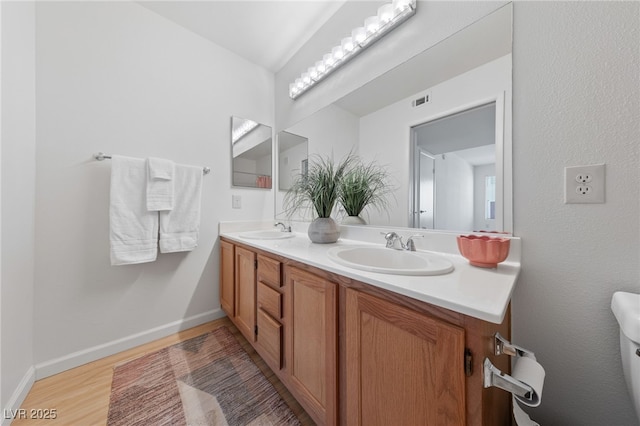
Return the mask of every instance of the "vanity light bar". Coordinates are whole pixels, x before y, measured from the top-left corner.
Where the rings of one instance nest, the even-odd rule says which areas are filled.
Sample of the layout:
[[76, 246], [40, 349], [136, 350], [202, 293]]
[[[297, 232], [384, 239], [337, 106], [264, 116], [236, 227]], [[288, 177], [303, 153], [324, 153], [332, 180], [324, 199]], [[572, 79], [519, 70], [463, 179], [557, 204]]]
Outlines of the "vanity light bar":
[[417, 0], [394, 0], [390, 3], [385, 4], [378, 9], [377, 15], [366, 18], [363, 26], [355, 29], [351, 32], [351, 36], [342, 39], [340, 45], [333, 47], [330, 53], [325, 54], [321, 60], [317, 62], [292, 83], [289, 86], [289, 96], [294, 100], [361, 52], [383, 36], [391, 31], [416, 13]]
[[259, 125], [260, 124], [251, 120], [245, 119], [241, 126], [237, 128], [232, 129], [232, 143], [235, 143]]

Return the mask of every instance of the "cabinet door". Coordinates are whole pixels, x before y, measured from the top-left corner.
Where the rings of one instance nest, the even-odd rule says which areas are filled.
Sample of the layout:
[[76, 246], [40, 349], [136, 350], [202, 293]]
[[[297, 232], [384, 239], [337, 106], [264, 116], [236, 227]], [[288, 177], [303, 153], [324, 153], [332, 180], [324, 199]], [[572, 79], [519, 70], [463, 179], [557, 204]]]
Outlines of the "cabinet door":
[[235, 324], [249, 342], [255, 342], [256, 309], [256, 254], [250, 251], [240, 247], [235, 247]]
[[220, 303], [221, 307], [231, 319], [235, 316], [235, 310], [234, 297], [235, 293], [234, 270], [234, 245], [225, 241], [220, 241], [220, 286], [219, 290], [220, 296]]
[[460, 328], [399, 306], [391, 302], [351, 289], [347, 289], [345, 334], [346, 346], [346, 407], [347, 425], [465, 425], [464, 329]]
[[337, 424], [337, 285], [334, 283], [294, 267], [288, 267], [286, 271], [285, 331], [286, 341], [285, 363], [286, 377], [290, 390], [317, 424], [324, 425]]

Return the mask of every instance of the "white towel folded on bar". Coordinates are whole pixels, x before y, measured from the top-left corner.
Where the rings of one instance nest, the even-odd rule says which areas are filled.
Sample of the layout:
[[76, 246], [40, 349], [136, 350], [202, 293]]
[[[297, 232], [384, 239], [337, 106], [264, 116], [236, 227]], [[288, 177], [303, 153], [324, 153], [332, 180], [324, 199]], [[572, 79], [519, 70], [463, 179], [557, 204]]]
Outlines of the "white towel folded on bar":
[[174, 201], [174, 173], [175, 165], [173, 161], [152, 157], [148, 157], [147, 162], [148, 172], [146, 186], [146, 202], [147, 210], [152, 211], [157, 211], [172, 210]]
[[148, 211], [145, 201], [145, 196], [147, 176], [146, 160], [114, 155], [112, 159], [110, 199], [110, 253], [112, 265], [120, 265], [150, 262], [156, 260], [157, 254], [158, 213]]
[[201, 200], [203, 176], [203, 171], [201, 167], [176, 164], [174, 176], [174, 208], [169, 211], [160, 211], [160, 235], [159, 246], [162, 253], [190, 251], [196, 248], [198, 244], [201, 209]]

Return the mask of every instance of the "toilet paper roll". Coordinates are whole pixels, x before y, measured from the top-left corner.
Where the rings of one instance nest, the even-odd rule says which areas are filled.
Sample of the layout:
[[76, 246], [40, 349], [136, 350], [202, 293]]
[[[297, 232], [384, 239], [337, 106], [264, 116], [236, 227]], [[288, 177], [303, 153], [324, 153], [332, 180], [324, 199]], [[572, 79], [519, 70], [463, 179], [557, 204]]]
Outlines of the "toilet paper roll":
[[520, 406], [514, 396], [512, 399], [514, 420], [515, 420], [517, 426], [540, 426], [540, 424], [532, 420], [529, 416]]
[[540, 406], [545, 374], [545, 369], [532, 357], [518, 357], [513, 368], [512, 377], [530, 386], [533, 390], [533, 394], [530, 400], [519, 396], [513, 395], [517, 400], [526, 405], [532, 407]]

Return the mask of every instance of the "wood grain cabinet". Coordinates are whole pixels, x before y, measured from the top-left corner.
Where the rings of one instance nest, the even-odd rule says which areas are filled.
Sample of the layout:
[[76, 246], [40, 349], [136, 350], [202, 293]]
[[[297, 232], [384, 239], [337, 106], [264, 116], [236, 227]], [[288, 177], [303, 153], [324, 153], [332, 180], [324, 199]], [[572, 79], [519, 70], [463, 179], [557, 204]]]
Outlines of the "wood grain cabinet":
[[387, 301], [355, 290], [346, 289], [345, 336], [346, 348], [346, 416], [348, 425], [384, 426], [393, 424], [402, 425], [466, 425], [465, 416], [464, 329], [454, 326]]
[[258, 255], [257, 278], [257, 317], [256, 350], [273, 371], [277, 372], [283, 367], [283, 338], [284, 328], [282, 323], [283, 319], [282, 271], [280, 262], [262, 255]]
[[220, 246], [220, 290], [220, 304], [223, 311], [227, 314], [229, 318], [234, 318], [235, 314], [235, 270], [234, 266], [235, 248], [233, 244], [225, 241], [221, 241]]
[[286, 381], [291, 392], [314, 420], [317, 424], [332, 425], [338, 424], [337, 393], [338, 389], [337, 372], [337, 328], [338, 288], [337, 284], [321, 277], [292, 266], [286, 266], [285, 278], [287, 291], [285, 306], [285, 315], [287, 319], [286, 342]]
[[264, 251], [223, 239], [221, 245], [220, 302], [224, 311], [316, 423], [320, 425], [374, 426], [379, 425], [441, 425], [494, 426], [511, 425], [510, 395], [500, 389], [483, 387], [482, 363], [486, 357], [503, 372], [510, 372], [510, 357], [493, 355], [493, 336], [497, 332], [510, 339], [510, 310], [502, 324], [493, 324], [404, 296]]
[[256, 310], [256, 253], [241, 247], [237, 246], [235, 248], [235, 314], [233, 318], [235, 324], [249, 342], [255, 342]]

